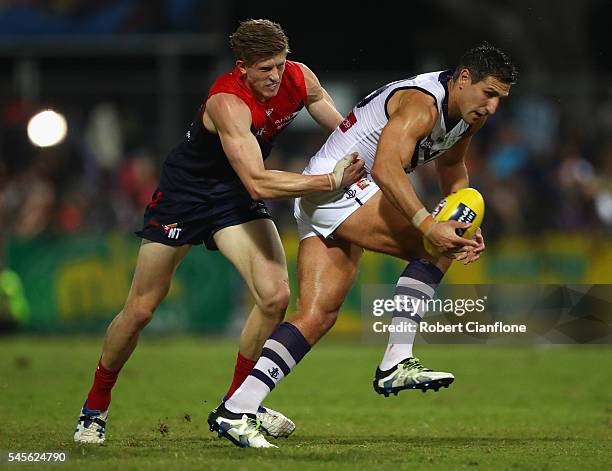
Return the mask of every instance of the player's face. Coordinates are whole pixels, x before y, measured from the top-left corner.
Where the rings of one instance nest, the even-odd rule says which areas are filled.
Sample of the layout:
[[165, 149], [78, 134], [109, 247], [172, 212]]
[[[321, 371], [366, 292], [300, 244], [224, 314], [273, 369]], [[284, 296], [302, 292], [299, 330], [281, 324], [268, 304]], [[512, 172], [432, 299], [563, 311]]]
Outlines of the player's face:
[[284, 52], [247, 66], [244, 62], [238, 60], [237, 64], [240, 69], [245, 75], [245, 82], [256, 98], [263, 101], [272, 98], [278, 93], [285, 67], [287, 53]]
[[467, 78], [462, 73], [458, 80], [462, 85], [459, 94], [458, 102], [463, 120], [469, 124], [474, 124], [495, 113], [500, 103], [500, 99], [509, 96], [510, 85], [500, 81], [492, 76], [488, 76], [476, 83], [472, 83], [468, 71], [463, 71], [467, 74]]

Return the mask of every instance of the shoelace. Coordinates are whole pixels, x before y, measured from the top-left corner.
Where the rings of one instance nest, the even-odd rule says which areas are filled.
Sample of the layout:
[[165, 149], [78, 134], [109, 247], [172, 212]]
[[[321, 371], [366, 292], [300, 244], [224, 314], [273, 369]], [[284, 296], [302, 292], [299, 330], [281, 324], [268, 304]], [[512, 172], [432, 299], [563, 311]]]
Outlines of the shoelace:
[[264, 415], [262, 416], [267, 416], [267, 419], [268, 417], [270, 421], [274, 421], [278, 419], [279, 419], [279, 415], [276, 413], [272, 413], [269, 408], [268, 410], [267, 408], [266, 412], [261, 412], [259, 413]]
[[256, 438], [258, 436], [263, 436], [260, 431], [261, 423], [259, 419], [247, 418], [246, 422], [244, 426], [241, 431], [241, 434], [246, 436], [250, 439]]
[[253, 418], [247, 418], [247, 423], [250, 425], [248, 426], [254, 427], [258, 431], [261, 425], [261, 421], [259, 419]]
[[418, 358], [414, 357], [400, 363], [404, 365], [404, 369], [414, 369], [418, 371], [423, 371], [427, 372], [432, 370], [427, 368], [423, 366]]
[[102, 428], [102, 429], [106, 428], [92, 420], [99, 416], [90, 416], [93, 418], [83, 421], [83, 427], [81, 430], [81, 437], [88, 436], [93, 436], [98, 437], [99, 433], [98, 430]]

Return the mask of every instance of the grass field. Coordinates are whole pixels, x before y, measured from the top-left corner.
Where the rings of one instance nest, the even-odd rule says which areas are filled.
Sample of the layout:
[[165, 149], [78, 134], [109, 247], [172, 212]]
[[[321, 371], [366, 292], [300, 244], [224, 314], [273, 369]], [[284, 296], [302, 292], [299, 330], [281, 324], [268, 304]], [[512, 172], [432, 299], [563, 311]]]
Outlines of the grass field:
[[[168, 470], [330, 470], [391, 469], [509, 469], [513, 470], [612, 469], [612, 401], [612, 349], [608, 347], [568, 347], [420, 346], [417, 352], [426, 365], [452, 371], [458, 378], [452, 386], [437, 393], [406, 391], [386, 399], [372, 392], [371, 378], [382, 347], [326, 342], [319, 345], [272, 395], [267, 403], [294, 418], [299, 427], [290, 439], [275, 441], [279, 450], [243, 450], [215, 437], [206, 427], [206, 415], [216, 405], [228, 382], [235, 354], [235, 342], [191, 338], [142, 341], [116, 385], [105, 446], [78, 446], [71, 442], [76, 417], [90, 383], [101, 342], [98, 338], [90, 339], [64, 338], [0, 338], [0, 450], [70, 451], [70, 462], [56, 469], [121, 470], [161, 469]], [[20, 466], [16, 469], [38, 469], [45, 465]]]

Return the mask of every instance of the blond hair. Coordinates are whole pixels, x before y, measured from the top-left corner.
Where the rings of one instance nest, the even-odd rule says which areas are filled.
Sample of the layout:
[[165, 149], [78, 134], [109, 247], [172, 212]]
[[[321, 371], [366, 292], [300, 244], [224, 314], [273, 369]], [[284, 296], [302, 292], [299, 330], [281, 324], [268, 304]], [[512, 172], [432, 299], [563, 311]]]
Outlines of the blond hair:
[[289, 47], [288, 38], [279, 24], [265, 19], [249, 19], [241, 23], [234, 33], [230, 35], [230, 45], [234, 53], [235, 59], [244, 61], [247, 65], [251, 65], [259, 61], [284, 52], [289, 52]]

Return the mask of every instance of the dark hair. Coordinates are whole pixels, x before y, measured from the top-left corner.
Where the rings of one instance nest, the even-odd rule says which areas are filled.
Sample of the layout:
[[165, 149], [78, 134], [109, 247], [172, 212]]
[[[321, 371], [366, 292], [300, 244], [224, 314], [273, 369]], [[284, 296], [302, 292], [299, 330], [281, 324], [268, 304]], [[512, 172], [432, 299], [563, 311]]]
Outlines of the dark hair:
[[230, 45], [234, 53], [236, 60], [243, 60], [247, 65], [251, 65], [259, 61], [284, 52], [289, 52], [289, 48], [288, 39], [280, 25], [267, 19], [249, 19], [241, 23], [234, 33], [230, 35]]
[[453, 77], [456, 81], [462, 69], [468, 69], [471, 75], [472, 83], [476, 83], [482, 80], [488, 76], [491, 76], [506, 84], [513, 84], [517, 81], [518, 72], [516, 67], [505, 53], [496, 47], [486, 42], [478, 46], [469, 50], [463, 54], [455, 71]]

